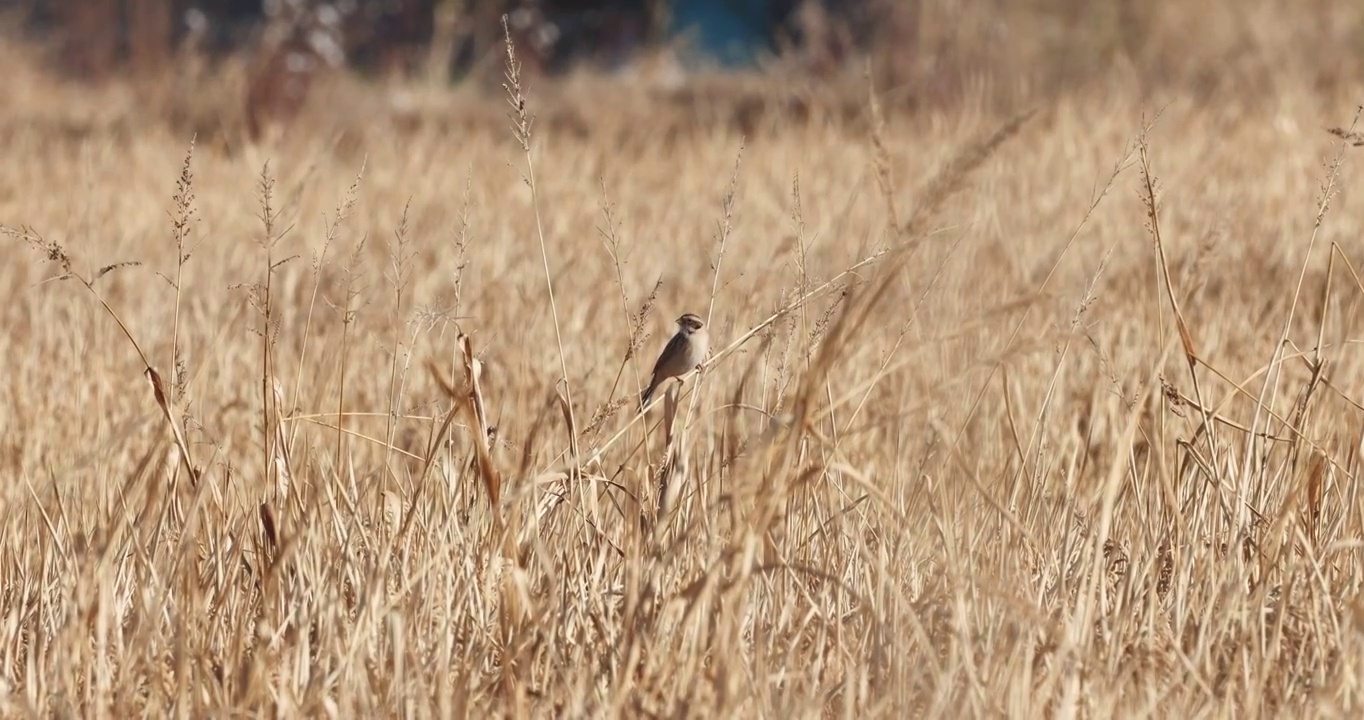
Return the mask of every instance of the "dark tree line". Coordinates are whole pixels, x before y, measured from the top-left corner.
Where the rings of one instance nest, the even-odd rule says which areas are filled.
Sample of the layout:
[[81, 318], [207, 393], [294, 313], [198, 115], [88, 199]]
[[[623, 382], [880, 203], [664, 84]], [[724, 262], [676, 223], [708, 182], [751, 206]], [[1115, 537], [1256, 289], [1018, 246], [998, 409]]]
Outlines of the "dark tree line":
[[[29, 34], [52, 41], [61, 65], [78, 74], [97, 75], [126, 68], [136, 70], [161, 66], [189, 40], [204, 54], [221, 55], [249, 48], [259, 37], [263, 26], [292, 6], [304, 6], [339, 18], [348, 67], [362, 71], [410, 71], [429, 59], [432, 42], [449, 44], [449, 71], [457, 76], [501, 42], [501, 15], [508, 14], [516, 20], [533, 59], [551, 71], [582, 61], [610, 64], [622, 61], [640, 47], [669, 39], [667, 21], [673, 0], [0, 0], [0, 10], [11, 10]], [[803, 42], [812, 30], [800, 21], [812, 5], [850, 30], [853, 38], [866, 35], [873, 25], [870, 8], [878, 2], [912, 3], [916, 0], [707, 0], [709, 4], [759, 21], [768, 35], [762, 40], [773, 49]]]

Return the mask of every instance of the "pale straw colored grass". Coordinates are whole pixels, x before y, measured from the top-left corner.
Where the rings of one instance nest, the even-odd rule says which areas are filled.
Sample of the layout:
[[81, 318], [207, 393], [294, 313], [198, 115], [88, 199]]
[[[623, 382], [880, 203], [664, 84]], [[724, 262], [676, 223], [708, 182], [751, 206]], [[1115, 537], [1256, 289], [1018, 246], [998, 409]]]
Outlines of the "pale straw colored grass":
[[[273, 149], [200, 139], [187, 166], [188, 140], [155, 123], [44, 134], [45, 123], [12, 124], [0, 179], [0, 220], [6, 225], [0, 421], [0, 713], [68, 715], [613, 716], [1354, 716], [1360, 709], [1364, 521], [1357, 485], [1364, 371], [1358, 340], [1360, 216], [1354, 155], [1328, 167], [1334, 139], [1320, 128], [1349, 124], [1353, 99], [1307, 93], [1238, 107], [1174, 97], [1148, 132], [1152, 108], [1121, 87], [1042, 103], [1026, 121], [959, 110], [857, 123], [769, 124], [745, 138], [718, 126], [657, 135], [641, 103], [582, 132], [546, 121], [519, 138], [435, 90], [418, 117], [314, 113]], [[674, 316], [708, 306], [716, 356], [657, 412], [638, 418], [632, 402]], [[63, 257], [87, 281], [111, 264], [140, 261], [92, 281], [56, 282]], [[159, 372], [163, 411], [130, 338]], [[673, 467], [665, 512], [658, 513], [661, 467]], [[534, 114], [539, 86], [518, 89]]]

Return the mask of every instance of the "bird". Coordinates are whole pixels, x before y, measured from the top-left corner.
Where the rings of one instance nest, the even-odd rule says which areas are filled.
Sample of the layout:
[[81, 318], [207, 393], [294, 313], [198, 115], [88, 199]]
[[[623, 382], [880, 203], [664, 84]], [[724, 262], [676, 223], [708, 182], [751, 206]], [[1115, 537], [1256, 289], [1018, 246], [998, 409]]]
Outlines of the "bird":
[[709, 336], [702, 318], [692, 313], [687, 313], [675, 320], [679, 330], [670, 340], [656, 362], [648, 388], [641, 395], [641, 408], [647, 406], [656, 389], [668, 379], [681, 376], [694, 368], [699, 368], [706, 358], [709, 348]]

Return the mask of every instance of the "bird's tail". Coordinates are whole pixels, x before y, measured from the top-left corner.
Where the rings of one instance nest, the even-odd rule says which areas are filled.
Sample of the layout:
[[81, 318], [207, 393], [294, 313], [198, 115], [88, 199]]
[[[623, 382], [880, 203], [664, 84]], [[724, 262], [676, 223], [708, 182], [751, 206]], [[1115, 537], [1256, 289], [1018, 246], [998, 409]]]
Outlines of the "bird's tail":
[[657, 387], [657, 383], [652, 382], [641, 395], [640, 407], [641, 411], [647, 407], [650, 400]]

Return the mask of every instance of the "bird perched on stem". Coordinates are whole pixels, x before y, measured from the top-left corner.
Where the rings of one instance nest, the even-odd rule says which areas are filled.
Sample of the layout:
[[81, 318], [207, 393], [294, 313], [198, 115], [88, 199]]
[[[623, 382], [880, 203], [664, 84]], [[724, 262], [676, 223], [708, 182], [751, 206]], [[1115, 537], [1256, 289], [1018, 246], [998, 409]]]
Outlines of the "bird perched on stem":
[[657, 388], [668, 379], [680, 376], [701, 365], [707, 357], [709, 346], [709, 338], [703, 319], [693, 313], [687, 313], [677, 319], [678, 331], [670, 340], [655, 364], [649, 386], [643, 393], [641, 399], [641, 408], [646, 407]]

